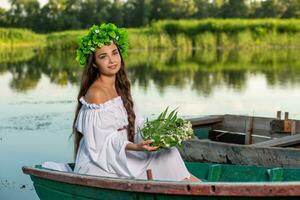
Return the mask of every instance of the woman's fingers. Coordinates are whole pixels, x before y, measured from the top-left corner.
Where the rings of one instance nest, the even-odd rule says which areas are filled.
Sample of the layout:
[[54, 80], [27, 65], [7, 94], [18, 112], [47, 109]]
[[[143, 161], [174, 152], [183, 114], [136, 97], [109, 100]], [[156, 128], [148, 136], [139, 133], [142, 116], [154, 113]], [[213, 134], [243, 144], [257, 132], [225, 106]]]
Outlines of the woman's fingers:
[[143, 147], [142, 148], [147, 151], [154, 151], [158, 149], [158, 147], [155, 147], [149, 146], [152, 142], [153, 144], [153, 140], [145, 140], [147, 141], [143, 141], [142, 144]]
[[158, 148], [159, 147], [151, 147], [151, 151], [156, 151]]
[[146, 146], [146, 150], [149, 151], [155, 151], [159, 148], [157, 147], [156, 147]]
[[152, 143], [154, 141], [152, 140], [145, 140], [147, 141], [143, 141], [144, 146], [145, 145], [148, 145]]

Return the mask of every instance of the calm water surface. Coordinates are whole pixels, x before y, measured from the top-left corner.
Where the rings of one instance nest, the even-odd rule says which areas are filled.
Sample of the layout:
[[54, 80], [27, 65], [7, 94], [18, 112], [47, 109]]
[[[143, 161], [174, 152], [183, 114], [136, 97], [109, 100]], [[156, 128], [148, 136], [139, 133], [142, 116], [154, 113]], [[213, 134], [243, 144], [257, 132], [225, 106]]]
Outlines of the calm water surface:
[[[275, 116], [276, 110], [289, 111], [290, 117], [300, 119], [300, 50], [291, 49], [285, 50], [219, 51], [204, 52], [200, 51], [171, 51], [131, 52], [126, 61], [129, 74], [132, 84], [132, 93], [144, 116], [152, 118], [168, 106], [172, 108], [179, 108], [180, 115], [189, 116], [230, 113], [235, 114], [270, 116]], [[74, 112], [81, 70], [74, 61], [73, 53], [36, 51], [24, 50], [0, 52], [0, 194], [0, 199], [9, 200], [22, 199], [26, 200], [39, 199], [36, 195], [29, 176], [22, 175], [21, 166], [39, 164], [45, 161], [72, 162], [72, 140], [69, 139]]]

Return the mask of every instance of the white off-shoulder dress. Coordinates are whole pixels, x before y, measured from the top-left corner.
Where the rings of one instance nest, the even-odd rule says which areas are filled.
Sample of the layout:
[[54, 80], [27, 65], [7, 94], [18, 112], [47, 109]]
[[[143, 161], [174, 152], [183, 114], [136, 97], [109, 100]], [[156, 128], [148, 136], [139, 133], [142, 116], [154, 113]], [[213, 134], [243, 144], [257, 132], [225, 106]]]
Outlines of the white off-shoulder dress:
[[[125, 150], [126, 145], [131, 142], [127, 138], [127, 129], [125, 128], [128, 124], [127, 113], [120, 95], [102, 104], [90, 104], [83, 97], [79, 98], [82, 105], [76, 120], [75, 127], [83, 136], [80, 142], [75, 165], [74, 172], [83, 174], [87, 174], [101, 176], [125, 178], [147, 179], [146, 170], [151, 168], [153, 179], [158, 180], [162, 180], [179, 181], [191, 177], [178, 151], [175, 147], [168, 149], [159, 150], [155, 152]], [[136, 105], [134, 105], [134, 111], [136, 115], [135, 133], [135, 144], [143, 141], [138, 130], [142, 127], [144, 120], [138, 110]]]

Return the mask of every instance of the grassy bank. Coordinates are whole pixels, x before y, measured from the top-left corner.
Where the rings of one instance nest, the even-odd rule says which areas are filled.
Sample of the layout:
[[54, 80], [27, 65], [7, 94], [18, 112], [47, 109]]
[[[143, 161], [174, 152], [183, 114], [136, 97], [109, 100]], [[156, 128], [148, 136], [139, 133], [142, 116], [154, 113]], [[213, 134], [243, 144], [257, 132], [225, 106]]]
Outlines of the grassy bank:
[[72, 31], [71, 29], [71, 31], [67, 31], [50, 33], [46, 35], [46, 40], [47, 48], [52, 49], [60, 49], [64, 50], [69, 49], [76, 49], [77, 47], [78, 38], [83, 35], [87, 33], [87, 30]]
[[45, 35], [37, 34], [31, 31], [26, 29], [10, 28], [0, 28], [0, 48], [3, 49], [11, 48], [26, 47], [44, 47], [46, 44], [46, 37]]
[[[193, 47], [203, 49], [230, 48], [269, 48], [296, 47], [300, 47], [300, 20], [292, 19], [287, 20], [271, 19], [244, 20], [240, 19], [221, 20], [212, 19], [205, 20], [165, 20], [156, 22], [145, 28], [128, 28], [131, 49], [143, 49], [178, 48], [189, 49]], [[78, 37], [87, 31], [64, 31], [66, 32], [54, 33], [47, 36], [47, 46], [53, 49], [64, 49], [75, 48], [77, 45]]]
[[300, 32], [300, 19], [220, 19], [206, 19], [204, 20], [166, 20], [155, 22], [151, 26], [154, 31], [161, 32], [165, 32], [170, 35], [176, 35], [180, 33], [183, 33], [191, 37], [197, 36], [200, 33], [210, 32], [213, 33], [221, 33], [234, 34], [246, 31], [250, 31], [250, 32], [259, 36], [270, 33], [293, 33]]
[[[228, 48], [265, 48], [300, 47], [300, 20], [292, 19], [285, 20], [275, 19], [259, 19], [255, 20], [233, 19], [227, 20], [211, 19], [205, 20], [165, 20], [156, 22], [145, 28], [128, 28], [131, 49], [154, 49], [167, 48], [172, 49], [176, 48], [187, 49], [196, 48], [205, 49]], [[19, 29], [0, 29], [0, 47], [38, 46], [46, 46], [50, 49], [69, 50], [74, 50], [77, 46], [78, 38], [87, 32], [87, 30], [67, 31], [52, 33], [41, 35], [33, 33], [27, 30]]]
[[300, 46], [300, 20], [294, 19], [283, 20], [277, 19], [257, 19], [253, 20], [235, 19], [227, 19], [223, 20], [213, 19], [207, 19], [205, 20], [165, 20], [154, 23], [151, 26], [152, 31], [159, 33], [163, 32], [173, 38], [179, 35], [183, 35], [189, 38], [193, 43], [193, 47], [205, 49], [216, 48], [230, 48], [234, 47], [239, 48], [272, 47], [293, 46]]

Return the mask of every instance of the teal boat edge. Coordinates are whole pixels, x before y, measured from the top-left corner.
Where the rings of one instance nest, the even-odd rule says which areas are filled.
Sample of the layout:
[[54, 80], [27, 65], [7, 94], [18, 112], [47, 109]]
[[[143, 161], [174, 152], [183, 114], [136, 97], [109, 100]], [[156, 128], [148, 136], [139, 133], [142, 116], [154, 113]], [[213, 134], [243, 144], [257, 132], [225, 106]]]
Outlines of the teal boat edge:
[[204, 182], [170, 181], [124, 179], [86, 175], [57, 171], [44, 168], [38, 165], [33, 167], [23, 167], [23, 172], [31, 176], [36, 192], [41, 200], [64, 199], [161, 199], [241, 199], [270, 199], [270, 197], [278, 199], [299, 199], [300, 195], [300, 168], [290, 169], [281, 168], [277, 167], [273, 168], [250, 166], [230, 165], [206, 163], [186, 162], [186, 166], [194, 175], [203, 180]]

